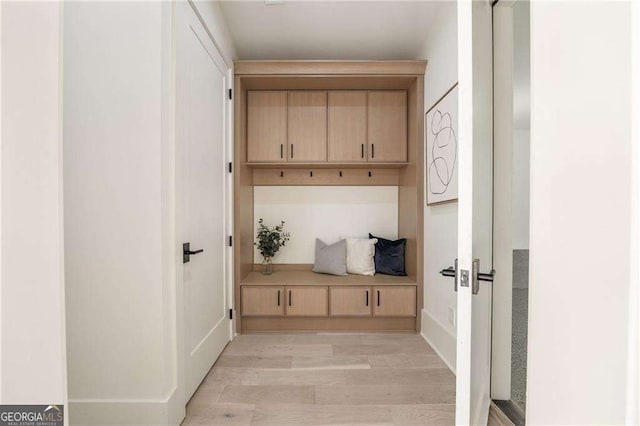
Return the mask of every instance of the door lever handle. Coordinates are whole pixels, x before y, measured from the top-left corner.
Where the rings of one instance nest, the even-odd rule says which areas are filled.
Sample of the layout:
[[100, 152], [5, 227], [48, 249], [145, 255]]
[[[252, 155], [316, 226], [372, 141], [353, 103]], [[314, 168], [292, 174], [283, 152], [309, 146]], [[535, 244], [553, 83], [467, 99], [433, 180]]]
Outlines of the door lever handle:
[[193, 255], [201, 253], [205, 250], [201, 249], [191, 251], [190, 247], [190, 243], [188, 241], [187, 243], [183, 243], [183, 263], [188, 263], [190, 260], [190, 256]]
[[454, 278], [454, 291], [456, 291], [457, 293], [458, 288], [457, 275], [458, 263], [458, 259], [455, 259], [455, 266], [451, 266], [445, 269], [442, 269], [440, 272], [441, 275], [446, 277], [450, 277]]
[[446, 277], [454, 277], [455, 279], [456, 273], [455, 268], [451, 266], [447, 268], [440, 271], [440, 274]]

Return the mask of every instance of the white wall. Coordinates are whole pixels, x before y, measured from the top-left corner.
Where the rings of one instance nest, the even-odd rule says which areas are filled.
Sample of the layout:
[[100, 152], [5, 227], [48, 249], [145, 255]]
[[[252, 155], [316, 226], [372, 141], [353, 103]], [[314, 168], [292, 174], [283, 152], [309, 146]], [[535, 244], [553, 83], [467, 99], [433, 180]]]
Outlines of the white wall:
[[[285, 220], [285, 230], [291, 232], [291, 239], [274, 258], [274, 263], [314, 264], [315, 239], [319, 238], [327, 244], [331, 244], [343, 237], [368, 238], [368, 232], [384, 238], [394, 239], [398, 237], [398, 187], [375, 187], [361, 186], [351, 187], [317, 186], [308, 187], [294, 186], [259, 186], [254, 188], [254, 216], [256, 230], [259, 218], [263, 218], [269, 227], [279, 224], [281, 220]], [[254, 255], [254, 263], [262, 263], [262, 257], [256, 248]]]
[[625, 395], [627, 380], [628, 297], [630, 284], [630, 263], [638, 261], [630, 257], [631, 191], [631, 2], [531, 2], [531, 82], [532, 86], [530, 275], [527, 424], [623, 424], [625, 420]]
[[[457, 303], [453, 279], [444, 277], [439, 274], [440, 269], [452, 266], [457, 255], [457, 202], [425, 207], [424, 222], [425, 235], [424, 258], [424, 308], [422, 318], [422, 333], [451, 367], [455, 367], [455, 324], [449, 321], [449, 308], [455, 309]], [[428, 60], [425, 78], [425, 112], [449, 89], [457, 82], [457, 10], [455, 2], [445, 2], [440, 5], [440, 9], [431, 30], [431, 36], [426, 42], [419, 57]]]
[[62, 195], [62, 158], [60, 94], [61, 89], [59, 56], [61, 52], [60, 36], [61, 32], [60, 9], [59, 2], [2, 2], [0, 6], [1, 24], [1, 119], [0, 205], [1, 209], [0, 288], [0, 404], [67, 404], [64, 310]]
[[529, 249], [530, 193], [530, 184], [529, 180], [530, 170], [530, 129], [514, 129], [513, 142], [512, 183], [512, 195], [513, 237], [512, 246], [514, 250], [523, 249]]
[[[176, 291], [176, 261], [178, 251], [175, 226], [174, 168], [172, 43], [173, 5], [167, 2], [72, 2], [65, 5], [64, 72], [65, 231], [70, 408], [72, 421], [78, 424], [104, 423], [121, 424], [177, 424], [185, 414], [178, 379], [181, 372], [178, 353]], [[217, 5], [201, 5], [201, 18], [215, 26], [222, 22]], [[221, 37], [219, 44], [234, 55], [231, 40], [223, 38], [227, 28], [211, 27], [210, 32]]]
[[80, 422], [72, 410], [91, 400], [163, 400], [170, 390], [163, 346], [166, 336], [163, 331], [163, 280], [161, 227], [162, 213], [161, 173], [162, 77], [162, 58], [161, 33], [169, 29], [162, 27], [162, 8], [159, 3], [74, 2], [66, 5], [64, 13], [65, 111], [64, 130], [65, 178], [65, 232], [69, 366], [69, 392], [72, 420]]
[[513, 126], [512, 192], [513, 238], [513, 249], [529, 249], [529, 226], [530, 194], [529, 186], [530, 164], [530, 2], [520, 0], [511, 6], [513, 13]]

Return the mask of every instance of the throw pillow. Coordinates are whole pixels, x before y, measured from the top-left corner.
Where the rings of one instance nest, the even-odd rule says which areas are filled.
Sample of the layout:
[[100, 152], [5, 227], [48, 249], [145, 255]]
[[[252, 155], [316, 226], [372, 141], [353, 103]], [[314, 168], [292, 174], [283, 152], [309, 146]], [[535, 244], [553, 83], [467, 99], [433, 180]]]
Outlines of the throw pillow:
[[395, 240], [390, 240], [374, 236], [369, 234], [370, 238], [374, 238], [378, 240], [375, 246], [375, 253], [374, 260], [376, 273], [398, 276], [406, 276], [405, 265], [405, 258], [406, 238]]
[[347, 272], [352, 274], [367, 275], [375, 275], [375, 268], [374, 259], [376, 239], [346, 238], [347, 254]]
[[344, 240], [339, 241], [331, 245], [328, 245], [319, 239], [316, 239], [315, 258], [313, 272], [334, 275], [347, 275], [346, 258], [346, 241]]

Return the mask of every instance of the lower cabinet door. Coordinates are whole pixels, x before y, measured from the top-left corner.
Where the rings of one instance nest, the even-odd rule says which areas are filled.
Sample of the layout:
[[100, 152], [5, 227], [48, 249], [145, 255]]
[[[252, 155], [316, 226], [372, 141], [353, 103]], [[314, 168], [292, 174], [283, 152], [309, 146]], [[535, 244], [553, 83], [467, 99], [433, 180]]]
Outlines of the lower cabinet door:
[[284, 316], [285, 295], [284, 287], [274, 286], [242, 286], [241, 295], [241, 311], [243, 316]]
[[416, 317], [416, 286], [381, 286], [373, 288], [375, 300], [373, 308], [374, 312], [374, 316], [403, 317]]
[[328, 288], [319, 286], [311, 286], [290, 287], [286, 287], [286, 316], [298, 316], [321, 317], [328, 315]]
[[351, 286], [347, 287], [330, 287], [330, 316], [371, 316], [371, 307], [373, 300], [370, 287], [356, 287]]

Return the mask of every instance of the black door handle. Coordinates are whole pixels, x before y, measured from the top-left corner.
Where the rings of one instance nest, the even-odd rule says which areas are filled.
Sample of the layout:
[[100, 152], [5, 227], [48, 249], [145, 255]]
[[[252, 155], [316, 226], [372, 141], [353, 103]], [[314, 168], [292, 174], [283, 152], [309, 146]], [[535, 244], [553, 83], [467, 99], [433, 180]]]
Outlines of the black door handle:
[[201, 253], [205, 250], [201, 249], [195, 250], [190, 250], [190, 244], [188, 241], [187, 243], [183, 243], [183, 263], [188, 263], [190, 260], [190, 256], [193, 255]]
[[377, 306], [380, 306], [380, 292], [378, 289], [377, 294]]
[[366, 305], [368, 308], [369, 304], [369, 292], [370, 291], [366, 290]]

